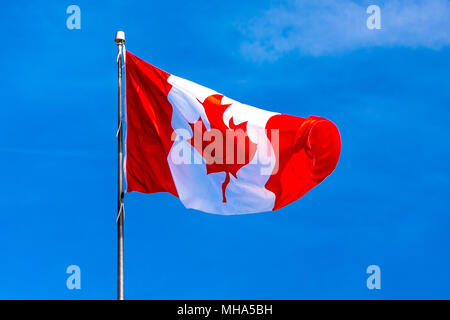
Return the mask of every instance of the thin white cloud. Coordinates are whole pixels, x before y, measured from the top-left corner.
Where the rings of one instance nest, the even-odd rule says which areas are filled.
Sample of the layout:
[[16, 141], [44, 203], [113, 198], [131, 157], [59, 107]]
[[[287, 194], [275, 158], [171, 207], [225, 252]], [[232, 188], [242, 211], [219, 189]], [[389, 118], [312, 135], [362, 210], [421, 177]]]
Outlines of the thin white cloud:
[[299, 0], [285, 5], [270, 8], [260, 17], [256, 18], [241, 26], [241, 30], [246, 39], [241, 46], [242, 53], [252, 59], [257, 60], [275, 60], [286, 54], [294, 52], [304, 55], [320, 56], [336, 52], [344, 52], [366, 47], [380, 46], [397, 47], [423, 47], [438, 50], [450, 44], [450, 0], [396, 1], [380, 1], [381, 15], [381, 30], [369, 30], [366, 25], [366, 21], [369, 16], [366, 12], [367, 7], [374, 2], [359, 4], [349, 0], [335, 0], [307, 1]]

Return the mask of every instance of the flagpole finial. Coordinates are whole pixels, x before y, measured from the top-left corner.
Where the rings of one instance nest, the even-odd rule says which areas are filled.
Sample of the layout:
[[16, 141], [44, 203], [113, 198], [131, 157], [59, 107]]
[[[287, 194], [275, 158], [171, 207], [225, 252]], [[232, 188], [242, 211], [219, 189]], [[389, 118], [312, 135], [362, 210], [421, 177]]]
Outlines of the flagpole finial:
[[115, 37], [115, 41], [117, 44], [121, 44], [125, 43], [125, 33], [122, 31], [117, 31]]

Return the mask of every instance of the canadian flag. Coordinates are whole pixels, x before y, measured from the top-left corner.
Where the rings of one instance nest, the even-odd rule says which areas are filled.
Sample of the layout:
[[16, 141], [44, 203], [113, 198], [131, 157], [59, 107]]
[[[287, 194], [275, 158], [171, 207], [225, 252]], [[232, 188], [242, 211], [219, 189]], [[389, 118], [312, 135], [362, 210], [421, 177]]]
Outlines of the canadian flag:
[[185, 207], [218, 214], [242, 214], [276, 210], [298, 199], [326, 178], [335, 168], [339, 158], [341, 145], [339, 131], [333, 123], [321, 117], [311, 116], [304, 118], [267, 111], [244, 104], [226, 97], [213, 90], [163, 71], [127, 52], [126, 57], [126, 108], [125, 173], [127, 192], [136, 191], [144, 193], [169, 192], [180, 199]]

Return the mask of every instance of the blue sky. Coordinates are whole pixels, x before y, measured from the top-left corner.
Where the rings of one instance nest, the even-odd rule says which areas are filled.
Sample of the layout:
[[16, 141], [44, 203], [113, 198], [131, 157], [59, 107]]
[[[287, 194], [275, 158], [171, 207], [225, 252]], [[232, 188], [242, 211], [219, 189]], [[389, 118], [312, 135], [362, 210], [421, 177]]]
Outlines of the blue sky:
[[[205, 1], [44, 1], [4, 2], [0, 15], [3, 45], [2, 140], [0, 147], [3, 178], [0, 188], [2, 208], [2, 231], [0, 235], [0, 299], [115, 299], [116, 290], [116, 96], [117, 92], [115, 30], [125, 30], [129, 51], [169, 72], [205, 85], [244, 103], [297, 116], [322, 115], [337, 124], [342, 136], [342, 155], [334, 173], [302, 199], [274, 213], [237, 216], [217, 216], [185, 209], [177, 199], [167, 194], [146, 195], [135, 193], [126, 195], [125, 248], [126, 297], [132, 299], [249, 299], [354, 298], [358, 299], [429, 298], [450, 298], [450, 240], [449, 231], [450, 127], [450, 48], [449, 1], [324, 1], [319, 3], [270, 1]], [[372, 3], [381, 7], [382, 30], [367, 30], [365, 9]], [[375, 263], [381, 267], [381, 290], [366, 289], [366, 267]], [[72, 264], [81, 266], [81, 290], [66, 289], [66, 267]], [[73, 3], [81, 7], [81, 30], [66, 29], [66, 8]]]

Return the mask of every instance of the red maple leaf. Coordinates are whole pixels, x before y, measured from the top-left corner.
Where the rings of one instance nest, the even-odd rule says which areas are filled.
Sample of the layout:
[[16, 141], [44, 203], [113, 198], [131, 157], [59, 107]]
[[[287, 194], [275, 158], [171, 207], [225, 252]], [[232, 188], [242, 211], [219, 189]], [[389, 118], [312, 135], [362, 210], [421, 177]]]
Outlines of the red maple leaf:
[[[194, 123], [190, 123], [193, 133], [193, 137], [187, 141], [202, 155], [206, 162], [207, 174], [219, 172], [225, 172], [226, 176], [222, 186], [222, 190], [223, 202], [226, 202], [225, 190], [230, 180], [230, 173], [237, 179], [236, 175], [238, 170], [250, 162], [256, 151], [256, 144], [249, 139], [247, 132], [247, 121], [237, 125], [234, 122], [233, 118], [230, 119], [228, 127], [223, 120], [223, 115], [226, 110], [231, 104], [221, 104], [223, 96], [219, 94], [208, 96], [203, 103], [197, 99], [203, 106], [210, 125], [210, 130], [206, 129], [201, 117]], [[216, 141], [217, 138], [220, 133], [222, 141]]]

